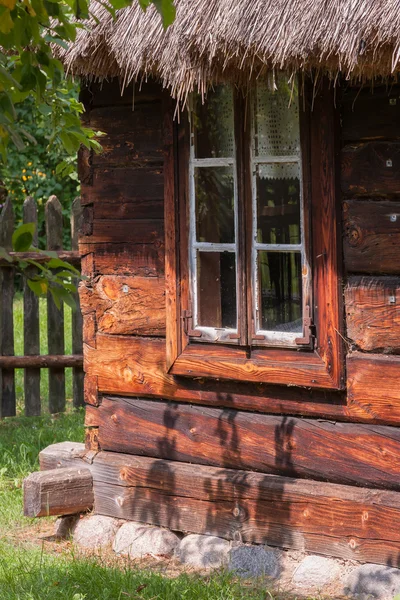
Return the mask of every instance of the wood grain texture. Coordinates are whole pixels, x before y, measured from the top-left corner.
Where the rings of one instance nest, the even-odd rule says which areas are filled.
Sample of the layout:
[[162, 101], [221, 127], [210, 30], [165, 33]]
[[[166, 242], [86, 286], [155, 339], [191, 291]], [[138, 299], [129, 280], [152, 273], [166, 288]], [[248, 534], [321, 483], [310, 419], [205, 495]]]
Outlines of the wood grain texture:
[[[83, 352], [83, 323], [82, 312], [80, 306], [79, 294], [77, 292], [73, 295], [76, 303], [76, 310], [72, 312], [71, 318], [72, 322], [72, 354], [78, 354]], [[71, 245], [74, 250], [78, 250], [80, 232], [82, 228], [84, 216], [79, 196], [73, 202], [72, 206], [71, 223]], [[84, 405], [84, 374], [81, 366], [73, 368], [73, 406], [77, 408]], [[79, 284], [79, 280], [75, 278], [74, 283], [77, 288]]]
[[109, 219], [117, 221], [121, 219], [163, 219], [163, 172], [162, 165], [154, 165], [141, 168], [136, 167], [131, 164], [131, 166], [118, 168], [111, 167], [94, 169], [93, 178], [90, 186], [84, 186], [82, 190], [82, 205], [94, 204], [95, 219]]
[[132, 220], [127, 219], [118, 221], [107, 219], [102, 220], [94, 220], [93, 225], [93, 233], [89, 236], [82, 236], [80, 240], [81, 244], [86, 245], [91, 245], [99, 243], [107, 243], [111, 242], [124, 243], [130, 242], [136, 244], [148, 244], [155, 243], [164, 246], [163, 236], [164, 232], [163, 221], [150, 219]]
[[133, 110], [142, 103], [155, 102], [159, 101], [161, 94], [161, 84], [149, 78], [147, 81], [140, 81], [129, 85], [122, 89], [121, 83], [118, 78], [113, 78], [107, 81], [97, 82], [91, 82], [87, 87], [82, 90], [82, 101], [84, 101], [86, 106], [90, 106], [91, 109], [104, 106], [110, 107], [117, 106], [128, 106]]
[[152, 242], [148, 243], [141, 241], [139, 237], [137, 242], [125, 242], [122, 238], [121, 242], [88, 244], [80, 242], [80, 250], [83, 255], [93, 254], [92, 275], [120, 275], [150, 277], [156, 277], [163, 276], [165, 267], [164, 239], [157, 239]]
[[158, 458], [238, 469], [246, 469], [290, 476], [325, 480], [337, 483], [396, 489], [400, 488], [398, 473], [400, 466], [400, 429], [393, 427], [301, 419], [293, 417], [255, 414], [226, 409], [220, 409], [131, 398], [116, 398], [104, 397], [99, 408], [87, 407], [89, 423], [99, 427], [99, 443], [102, 450], [149, 456]]
[[43, 468], [54, 468], [58, 466], [85, 465], [93, 475], [96, 513], [168, 527], [180, 531], [217, 535], [224, 538], [273, 545], [351, 559], [385, 564], [390, 558], [397, 564], [399, 556], [399, 534], [397, 528], [387, 525], [397, 521], [400, 508], [399, 494], [395, 492], [358, 488], [321, 482], [307, 481], [257, 473], [181, 463], [100, 451], [90, 464], [84, 463], [76, 448], [62, 448], [57, 444], [42, 451], [40, 461]]
[[90, 127], [107, 133], [101, 140], [103, 152], [93, 156], [93, 163], [94, 167], [99, 165], [104, 166], [116, 165], [121, 166], [126, 165], [131, 166], [133, 162], [136, 168], [155, 162], [162, 163], [162, 157], [161, 125], [162, 117], [161, 102], [138, 105], [134, 111], [131, 107], [116, 106], [101, 108], [95, 108], [90, 111]]
[[384, 86], [378, 87], [373, 90], [368, 86], [364, 89], [356, 88], [348, 89], [341, 96], [342, 139], [344, 143], [365, 141], [386, 140], [395, 140], [400, 138], [400, 91], [398, 86]]
[[155, 397], [216, 406], [223, 406], [245, 410], [267, 413], [312, 416], [332, 419], [382, 423], [400, 423], [400, 403], [394, 404], [383, 395], [374, 397], [373, 401], [350, 403], [342, 393], [249, 383], [211, 380], [198, 378], [176, 377], [166, 372], [166, 350], [165, 341], [160, 339], [145, 339], [137, 337], [98, 334], [95, 345], [85, 345], [84, 356], [86, 374], [98, 377], [99, 392], [127, 396]]
[[364, 351], [373, 351], [382, 350], [387, 353], [399, 352], [400, 348], [400, 278], [390, 277], [381, 277], [351, 276], [348, 281], [345, 291], [345, 297], [347, 332], [347, 337], [360, 349]]
[[33, 473], [24, 480], [24, 515], [30, 518], [54, 515], [65, 515], [74, 514], [91, 509], [93, 505], [93, 482], [90, 470], [83, 467], [67, 467]]
[[398, 410], [400, 403], [400, 357], [369, 354], [355, 352], [347, 357], [347, 375], [348, 397], [349, 407], [355, 407], [362, 406], [364, 411], [368, 410], [372, 417], [377, 414], [387, 415], [387, 419], [398, 425], [400, 421]]
[[342, 149], [341, 160], [341, 183], [342, 191], [345, 195], [384, 196], [400, 194], [400, 143], [374, 142], [347, 146]]
[[343, 205], [344, 229], [344, 251], [345, 267], [348, 272], [375, 274], [400, 274], [400, 262], [398, 258], [398, 250], [400, 242], [400, 202], [360, 200], [347, 200]]
[[81, 285], [80, 290], [81, 305], [84, 313], [95, 312], [98, 331], [107, 334], [165, 336], [165, 278], [150, 277], [152, 278], [119, 276], [103, 276], [93, 281], [92, 285]]

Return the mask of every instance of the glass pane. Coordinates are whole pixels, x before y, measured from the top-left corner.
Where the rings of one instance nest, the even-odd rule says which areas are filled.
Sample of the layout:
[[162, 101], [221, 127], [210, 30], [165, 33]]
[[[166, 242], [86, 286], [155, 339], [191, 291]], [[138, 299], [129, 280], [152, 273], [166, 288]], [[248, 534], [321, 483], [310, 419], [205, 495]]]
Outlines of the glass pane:
[[204, 242], [229, 243], [234, 243], [235, 239], [234, 228], [234, 188], [233, 167], [202, 167], [194, 169], [195, 200], [196, 210], [196, 235], [197, 241]]
[[289, 252], [275, 252], [259, 251], [258, 257], [259, 303], [259, 326], [261, 330], [302, 333], [302, 290], [301, 267], [301, 253]]
[[256, 167], [257, 226], [257, 241], [261, 243], [276, 244], [301, 244], [300, 207], [300, 191], [299, 164], [274, 164], [261, 164]]
[[193, 124], [195, 158], [209, 158], [234, 157], [234, 121], [233, 98], [232, 87], [220, 85], [208, 92], [203, 105], [201, 95], [196, 95], [194, 101], [194, 107], [192, 115]]
[[254, 152], [256, 156], [275, 156], [296, 155], [300, 154], [299, 111], [297, 81], [294, 86], [283, 73], [275, 79], [275, 91], [272, 85], [258, 83], [255, 98], [255, 120], [254, 127], [255, 131], [254, 146]]
[[197, 320], [197, 325], [221, 328], [237, 328], [236, 280], [235, 254], [227, 252], [199, 252], [197, 262], [197, 307], [198, 311]]

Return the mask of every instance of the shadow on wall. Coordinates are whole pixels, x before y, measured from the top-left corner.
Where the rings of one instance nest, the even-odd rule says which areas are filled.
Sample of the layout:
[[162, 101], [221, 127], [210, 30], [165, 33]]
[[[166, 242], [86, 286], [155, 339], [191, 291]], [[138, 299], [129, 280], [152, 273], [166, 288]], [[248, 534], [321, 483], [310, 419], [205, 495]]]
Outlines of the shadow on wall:
[[[303, 549], [303, 540], [299, 533], [293, 533], [291, 526], [292, 508], [285, 492], [290, 485], [290, 479], [277, 478], [262, 474], [232, 469], [232, 465], [243, 465], [239, 435], [236, 423], [237, 411], [224, 408], [216, 420], [215, 429], [207, 432], [207, 436], [213, 436], [218, 441], [219, 455], [208, 462], [223, 464], [223, 468], [208, 467], [206, 449], [202, 447], [201, 435], [196, 441], [196, 451], [202, 464], [189, 465], [190, 457], [185, 457], [177, 441], [182, 435], [195, 436], [194, 428], [190, 429], [190, 419], [180, 424], [179, 404], [168, 403], [163, 414], [163, 435], [157, 439], [157, 455], [163, 458], [155, 460], [147, 475], [144, 487], [135, 489], [135, 495], [132, 500], [137, 520], [163, 526], [178, 532], [191, 532], [217, 536], [238, 542], [255, 542], [269, 545]], [[275, 472], [293, 472], [291, 441], [295, 424], [294, 419], [286, 418], [275, 429]], [[212, 542], [205, 540], [207, 551], [211, 555], [215, 549]], [[184, 461], [180, 468], [170, 461]], [[186, 471], [182, 475], [183, 465]]]

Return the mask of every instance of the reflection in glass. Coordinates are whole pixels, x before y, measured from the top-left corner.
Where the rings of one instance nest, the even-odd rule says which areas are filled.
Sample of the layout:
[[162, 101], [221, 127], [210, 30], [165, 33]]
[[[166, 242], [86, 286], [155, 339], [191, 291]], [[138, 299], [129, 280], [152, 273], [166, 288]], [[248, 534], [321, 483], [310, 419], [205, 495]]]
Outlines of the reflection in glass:
[[194, 105], [192, 114], [194, 139], [195, 158], [220, 158], [224, 157], [232, 158], [234, 155], [234, 121], [233, 98], [232, 87], [220, 85], [208, 92], [203, 105], [201, 95], [196, 95], [194, 99]]
[[299, 113], [297, 80], [293, 86], [285, 74], [280, 74], [275, 81], [275, 87], [266, 83], [258, 83], [255, 97], [254, 152], [256, 156], [284, 156], [299, 155], [300, 151]]
[[199, 252], [197, 260], [197, 293], [198, 299], [197, 304], [198, 308], [197, 325], [219, 328], [232, 328], [236, 329], [237, 325], [236, 290], [236, 277], [235, 254], [227, 252]]
[[285, 164], [277, 163], [259, 164], [256, 168], [257, 225], [257, 241], [261, 243], [276, 244], [301, 244], [300, 223], [300, 194], [299, 165], [295, 163]]
[[194, 170], [195, 199], [196, 211], [196, 239], [200, 242], [234, 243], [234, 190], [233, 167], [201, 167]]
[[258, 251], [259, 307], [259, 326], [262, 330], [300, 333], [302, 329], [302, 290], [301, 267], [301, 254], [294, 252], [278, 252]]

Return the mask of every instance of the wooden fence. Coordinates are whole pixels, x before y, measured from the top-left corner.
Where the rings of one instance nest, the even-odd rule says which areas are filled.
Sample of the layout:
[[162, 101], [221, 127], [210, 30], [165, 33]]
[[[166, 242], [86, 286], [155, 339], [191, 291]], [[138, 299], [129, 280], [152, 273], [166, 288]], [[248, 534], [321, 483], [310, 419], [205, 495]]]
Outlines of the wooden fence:
[[[65, 355], [64, 332], [64, 306], [58, 309], [49, 293], [47, 300], [47, 325], [48, 355], [40, 355], [40, 330], [39, 299], [23, 281], [23, 304], [24, 356], [15, 356], [14, 347], [14, 330], [13, 315], [15, 288], [15, 268], [2, 258], [0, 262], [0, 372], [0, 417], [14, 416], [16, 412], [15, 368], [24, 368], [24, 411], [27, 416], [39, 415], [41, 411], [40, 383], [41, 369], [49, 368], [49, 380], [48, 409], [50, 413], [64, 412], [66, 404], [65, 368], [73, 367], [73, 403], [75, 407], [83, 405], [82, 319], [79, 307], [79, 301], [76, 294], [77, 309], [72, 315], [72, 355]], [[78, 232], [82, 215], [79, 197], [74, 201], [71, 219], [71, 251], [63, 251], [63, 226], [62, 207], [56, 196], [51, 196], [45, 206], [46, 238], [46, 248], [56, 252], [60, 258], [80, 267], [78, 247]], [[0, 212], [0, 246], [12, 250], [12, 236], [14, 229], [14, 213], [11, 200], [7, 199]], [[36, 201], [28, 196], [23, 205], [23, 223], [38, 222]], [[34, 253], [11, 253], [23, 258], [31, 257], [38, 261], [38, 255]], [[36, 233], [35, 246], [38, 242]]]

